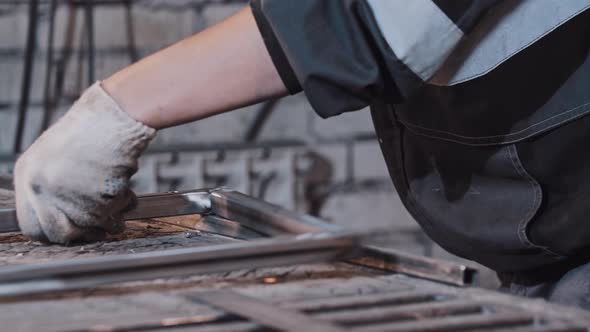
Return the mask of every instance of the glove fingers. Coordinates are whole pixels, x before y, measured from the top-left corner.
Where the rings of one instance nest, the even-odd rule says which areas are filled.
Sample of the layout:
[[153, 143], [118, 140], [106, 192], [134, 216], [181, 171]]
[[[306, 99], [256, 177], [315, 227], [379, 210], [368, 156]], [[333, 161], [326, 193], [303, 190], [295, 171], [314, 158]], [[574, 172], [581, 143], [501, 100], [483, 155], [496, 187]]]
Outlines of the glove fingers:
[[108, 211], [109, 214], [101, 217], [94, 215], [93, 218], [87, 218], [82, 226], [86, 229], [101, 229], [111, 234], [116, 234], [122, 232], [125, 227], [123, 216], [124, 212], [131, 208], [136, 201], [136, 197], [132, 190], [126, 189], [112, 198], [109, 205], [102, 209]]
[[17, 208], [17, 217], [20, 229], [22, 233], [34, 240], [47, 243], [49, 241], [45, 234], [41, 225], [38, 217], [31, 205], [28, 201], [22, 202], [20, 198], [16, 200]]

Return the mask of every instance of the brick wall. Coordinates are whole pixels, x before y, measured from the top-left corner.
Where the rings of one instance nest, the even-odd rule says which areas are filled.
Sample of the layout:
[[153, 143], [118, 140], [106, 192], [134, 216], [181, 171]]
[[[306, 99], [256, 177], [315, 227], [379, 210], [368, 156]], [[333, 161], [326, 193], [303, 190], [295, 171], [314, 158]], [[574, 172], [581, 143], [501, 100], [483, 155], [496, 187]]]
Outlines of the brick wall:
[[[395, 238], [386, 242], [416, 253], [450, 257], [445, 252], [431, 244], [402, 206], [392, 186], [377, 143], [372, 137], [373, 131], [369, 112], [364, 110], [325, 120], [319, 119], [301, 94], [280, 100], [254, 144], [244, 145], [244, 136], [261, 106], [257, 105], [197, 122], [161, 131], [148, 154], [142, 157], [140, 170], [134, 178], [134, 187], [139, 193], [226, 185], [290, 208], [318, 214], [331, 221], [356, 227], [372, 225], [389, 225], [397, 230]], [[146, 0], [134, 2], [131, 11], [135, 44], [139, 56], [144, 56], [225, 18], [244, 6], [246, 1], [200, 0]], [[0, 5], [0, 153], [9, 153], [12, 149], [21, 84], [24, 48], [27, 30], [27, 6], [24, 0]], [[64, 72], [64, 86], [53, 120], [57, 119], [88, 84], [86, 54], [86, 35], [83, 10], [66, 6], [64, 0], [56, 11], [53, 69], [70, 53]], [[130, 63], [127, 34], [126, 13], [122, 5], [95, 6], [95, 74], [97, 79], [104, 78]], [[48, 48], [48, 4], [42, 0], [37, 31], [37, 54], [35, 58], [29, 111], [25, 134], [25, 147], [38, 135], [43, 111], [43, 96]], [[13, 163], [0, 160], [0, 172], [10, 172]]]

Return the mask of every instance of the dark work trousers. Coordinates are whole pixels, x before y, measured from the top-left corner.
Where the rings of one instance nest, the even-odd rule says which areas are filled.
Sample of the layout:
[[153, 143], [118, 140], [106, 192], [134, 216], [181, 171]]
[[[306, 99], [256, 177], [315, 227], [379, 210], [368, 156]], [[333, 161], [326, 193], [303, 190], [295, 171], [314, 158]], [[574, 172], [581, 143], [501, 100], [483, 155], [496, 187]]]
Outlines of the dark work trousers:
[[519, 274], [498, 274], [502, 283], [501, 290], [519, 296], [534, 298], [544, 298], [551, 302], [571, 306], [575, 306], [583, 309], [590, 310], [590, 261], [571, 269], [563, 273], [556, 272], [549, 268], [545, 271], [536, 273], [536, 276]]

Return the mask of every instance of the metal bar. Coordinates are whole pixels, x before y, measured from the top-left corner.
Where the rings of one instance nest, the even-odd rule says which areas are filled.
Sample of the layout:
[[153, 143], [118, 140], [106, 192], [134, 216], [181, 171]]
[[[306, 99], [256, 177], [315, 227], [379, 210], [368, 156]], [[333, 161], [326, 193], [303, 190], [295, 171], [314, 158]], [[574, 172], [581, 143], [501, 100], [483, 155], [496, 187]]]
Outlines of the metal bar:
[[448, 296], [443, 297], [435, 294], [413, 291], [393, 292], [364, 295], [340, 296], [337, 297], [323, 298], [308, 300], [308, 299], [292, 302], [280, 303], [281, 306], [289, 309], [293, 309], [306, 312], [316, 312], [355, 309], [367, 307], [416, 304], [421, 303], [434, 301], [445, 298], [448, 299]]
[[311, 314], [314, 318], [336, 322], [343, 325], [350, 326], [363, 326], [380, 323], [413, 320], [422, 320], [428, 318], [432, 318], [454, 316], [469, 314], [481, 314], [483, 310], [482, 305], [475, 301], [469, 299], [465, 300], [460, 300], [419, 304], [393, 307], [389, 306], [385, 306], [366, 308], [351, 309], [342, 311], [330, 312], [322, 312]]
[[139, 54], [136, 46], [135, 37], [135, 28], [130, 0], [122, 0], [125, 8], [125, 23], [126, 27], [127, 47], [131, 63], [134, 63], [139, 60]]
[[320, 321], [299, 312], [280, 308], [268, 303], [227, 290], [204, 292], [196, 296], [196, 299], [207, 304], [257, 323], [263, 326], [274, 330], [290, 332], [292, 331], [325, 332], [330, 332], [343, 331], [343, 329], [329, 322]]
[[319, 219], [308, 215], [294, 212], [273, 204], [259, 200], [235, 191], [230, 191], [218, 190], [211, 193], [211, 212], [226, 219], [235, 220], [259, 232], [272, 236], [276, 235], [295, 234], [301, 234], [321, 232], [333, 232], [342, 231], [339, 226], [327, 224]]
[[220, 324], [220, 323], [200, 325], [191, 326], [185, 330], [186, 329], [182, 329], [174, 328], [173, 332], [210, 332], [229, 332], [227, 331], [236, 332], [247, 332], [260, 331], [259, 326], [254, 323], [248, 322], [243, 322], [235, 323], [226, 323]]
[[29, 105], [31, 82], [33, 71], [35, 50], [36, 50], [37, 21], [39, 2], [39, 0], [31, 0], [29, 4], [28, 28], [27, 32], [26, 49], [23, 71], [23, 76], [20, 101], [18, 111], [18, 116], [13, 149], [14, 154], [21, 152], [27, 113]]
[[383, 270], [410, 275], [426, 279], [462, 286], [475, 284], [477, 280], [477, 270], [466, 265], [420, 256], [408, 254], [394, 249], [386, 248], [381, 248], [374, 246], [364, 246], [364, 254], [360, 257], [349, 260], [350, 263]]
[[93, 85], [95, 78], [95, 62], [94, 55], [95, 57], [94, 25], [94, 17], [93, 0], [85, 0], [84, 5], [85, 21], [86, 25], [87, 39], [87, 65], [88, 85]]
[[518, 313], [488, 314], [490, 315], [475, 314], [420, 320], [416, 321], [376, 324], [368, 326], [361, 326], [349, 329], [349, 331], [378, 332], [386, 331], [391, 332], [452, 332], [468, 330], [483, 330], [496, 327], [516, 327], [530, 325], [534, 324], [535, 318], [525, 313], [520, 312]]
[[[123, 321], [119, 321], [108, 324], [101, 324], [97, 326], [90, 326], [82, 331], [97, 331], [120, 332], [143, 331], [149, 330], [150, 331], [162, 329], [173, 329], [177, 332], [176, 328], [185, 327], [191, 327], [196, 328], [201, 326], [205, 327], [212, 323], [217, 323], [218, 324], [222, 322], [229, 324], [228, 325], [237, 320], [225, 313], [218, 312], [216, 313], [200, 314], [192, 316], [165, 318], [158, 322], [150, 322], [130, 325]], [[71, 332], [75, 331], [67, 331]]]
[[51, 92], [53, 85], [52, 79], [54, 59], [54, 45], [55, 23], [55, 19], [57, 4], [57, 0], [51, 0], [49, 10], [49, 18], [48, 16], [49, 25], [47, 41], [47, 49], [46, 68], [43, 98], [43, 114], [39, 135], [48, 127], [52, 116], [54, 99], [53, 101]]
[[112, 283], [171, 277], [179, 277], [200, 274], [235, 271], [235, 270], [331, 261], [338, 260], [354, 255], [361, 237], [357, 235], [314, 234], [296, 237], [280, 238], [214, 246], [179, 249], [133, 254], [49, 262], [32, 265], [12, 266], [0, 268], [0, 299], [4, 299], [48, 292], [92, 288]]
[[136, 201], [137, 203], [134, 208], [124, 214], [124, 220], [134, 220], [195, 214], [206, 214], [210, 212], [211, 207], [211, 203], [209, 198], [211, 190], [202, 189], [204, 190], [195, 190], [180, 192], [172, 192], [160, 194], [151, 194], [138, 196]]
[[256, 115], [250, 126], [245, 134], [244, 141], [248, 142], [252, 142], [256, 141], [260, 134], [265, 124], [275, 108], [276, 104], [278, 103], [278, 99], [273, 99], [262, 104], [261, 108]]

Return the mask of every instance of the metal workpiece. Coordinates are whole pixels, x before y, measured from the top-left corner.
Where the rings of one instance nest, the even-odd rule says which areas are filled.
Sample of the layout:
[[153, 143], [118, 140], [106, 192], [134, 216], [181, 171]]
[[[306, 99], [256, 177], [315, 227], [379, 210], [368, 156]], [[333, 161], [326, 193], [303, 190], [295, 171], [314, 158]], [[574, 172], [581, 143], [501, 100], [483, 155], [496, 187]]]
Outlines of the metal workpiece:
[[[153, 194], [140, 195], [136, 197], [135, 205], [124, 214], [123, 220], [134, 220], [197, 214], [205, 215], [210, 213], [211, 207], [210, 193], [214, 191], [223, 189], [198, 189], [200, 190], [181, 191]], [[15, 207], [5, 208], [0, 207], [0, 233], [15, 232], [20, 232], [16, 211]]]
[[215, 291], [203, 292], [195, 296], [195, 299], [199, 301], [223, 310], [227, 313], [243, 317], [264, 327], [269, 328], [274, 331], [295, 331], [318, 332], [338, 332], [345, 331], [345, 329], [329, 321], [318, 319], [294, 310], [283, 309], [268, 302], [254, 299], [229, 290], [219, 290]]
[[475, 268], [462, 264], [405, 253], [391, 248], [382, 248], [374, 246], [364, 246], [360, 257], [348, 261], [351, 263], [397, 273], [406, 274], [413, 276], [454, 285], [460, 286], [477, 285], [477, 280], [478, 272]]
[[130, 220], [149, 219], [154, 218], [196, 214], [208, 214], [211, 210], [211, 206], [210, 193], [217, 189], [202, 189], [200, 190], [195, 190], [179, 192], [171, 192], [159, 194], [150, 194], [138, 196], [134, 207], [124, 214], [124, 220]]
[[[225, 218], [238, 221], [242, 224], [259, 232], [270, 235], [285, 234], [299, 234], [319, 232], [340, 232], [345, 231], [341, 226], [330, 224], [322, 220], [308, 215], [296, 213], [277, 206], [234, 191], [221, 190], [211, 192], [212, 213]], [[358, 257], [347, 262], [386, 271], [405, 274], [446, 283], [458, 286], [464, 286], [476, 284], [477, 280], [477, 270], [467, 265], [408, 254], [400, 251], [372, 246], [363, 246]], [[370, 233], [379, 233], [378, 229]]]
[[93, 288], [112, 283], [185, 276], [210, 273], [227, 272], [238, 270], [309, 263], [334, 261], [357, 255], [358, 243], [362, 239], [358, 236], [346, 234], [341, 235], [318, 233], [292, 237], [278, 238], [203, 247], [188, 248], [142, 253], [60, 261], [30, 265], [4, 267], [0, 269], [0, 299], [56, 291], [73, 290]]
[[[338, 225], [330, 224], [317, 218], [305, 214], [294, 212], [235, 191], [223, 188], [216, 188], [137, 196], [137, 204], [123, 216], [125, 220], [148, 219], [175, 216], [198, 214], [203, 217], [201, 221], [208, 224], [198, 226], [203, 230], [238, 238], [246, 236], [251, 239], [258, 239], [264, 236], [277, 236], [315, 234], [345, 234], [346, 230]], [[365, 243], [356, 242], [358, 249], [348, 262], [384, 271], [400, 273], [459, 286], [471, 285], [475, 283], [476, 270], [465, 265], [456, 263], [416, 256], [393, 250], [364, 245], [374, 235], [383, 230], [368, 230], [363, 232], [355, 231], [352, 235]], [[0, 209], [0, 232], [9, 232], [18, 231], [15, 209]], [[156, 269], [159, 265], [158, 255], [137, 257], [143, 267]], [[0, 268], [0, 283], [10, 274]], [[249, 261], [243, 252], [234, 251], [239, 258]], [[104, 258], [117, 264], [118, 256]], [[246, 248], [259, 245], [258, 241], [246, 244]], [[166, 253], [165, 257], [173, 257], [177, 254], [183, 257], [181, 253]], [[316, 262], [322, 261], [325, 255], [318, 255]], [[255, 262], [252, 266], [247, 263], [242, 267], [258, 267]], [[76, 264], [76, 268], [84, 269], [83, 264]], [[211, 252], [222, 248], [210, 247]], [[197, 225], [183, 225], [197, 229]], [[133, 259], [122, 257], [123, 262]], [[252, 256], [253, 261], [259, 258]], [[326, 257], [331, 257], [329, 251]], [[294, 245], [293, 250], [299, 247]], [[200, 273], [198, 269], [194, 273]]]
[[244, 225], [269, 236], [292, 234], [300, 234], [320, 232], [332, 232], [343, 231], [339, 226], [329, 224], [317, 218], [301, 213], [294, 212], [273, 204], [260, 200], [254, 198], [236, 191], [226, 190], [215, 190], [211, 192], [211, 212], [216, 215], [224, 218], [237, 221]]

